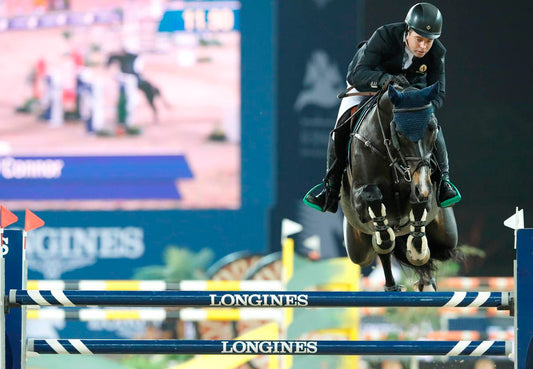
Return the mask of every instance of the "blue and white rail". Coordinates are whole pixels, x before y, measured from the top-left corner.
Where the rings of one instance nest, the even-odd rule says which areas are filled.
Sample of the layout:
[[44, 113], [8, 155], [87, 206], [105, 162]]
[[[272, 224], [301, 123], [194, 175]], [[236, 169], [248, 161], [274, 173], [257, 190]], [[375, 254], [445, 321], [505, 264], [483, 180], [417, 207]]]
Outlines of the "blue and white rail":
[[495, 307], [508, 308], [511, 297], [510, 292], [346, 292], [312, 291], [308, 292], [294, 291], [259, 291], [255, 292], [231, 291], [75, 291], [53, 290], [44, 291], [36, 290], [10, 290], [8, 301], [11, 306], [33, 305], [46, 306], [163, 306], [186, 307], [259, 307], [263, 308], [278, 307], [291, 307], [295, 308], [308, 307], [434, 307]]
[[512, 342], [500, 341], [329, 341], [279, 340], [275, 341], [255, 340], [125, 340], [72, 339], [29, 339], [27, 347], [28, 351], [40, 354], [175, 354], [243, 354], [308, 355], [401, 355], [464, 356], [481, 356], [485, 355], [506, 356], [512, 352]]

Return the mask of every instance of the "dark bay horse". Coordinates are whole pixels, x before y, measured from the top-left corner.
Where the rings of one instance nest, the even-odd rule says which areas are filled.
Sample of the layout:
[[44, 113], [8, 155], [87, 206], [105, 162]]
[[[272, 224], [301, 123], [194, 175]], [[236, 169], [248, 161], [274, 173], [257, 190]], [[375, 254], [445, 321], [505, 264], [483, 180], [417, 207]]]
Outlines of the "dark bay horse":
[[431, 103], [438, 90], [438, 86], [434, 85], [421, 90], [410, 88], [400, 92], [390, 84], [387, 91], [378, 95], [376, 105], [362, 117], [350, 140], [347, 172], [344, 176], [341, 191], [341, 204], [344, 215], [344, 237], [348, 255], [351, 261], [364, 267], [373, 262], [377, 254], [381, 260], [385, 276], [385, 290], [390, 291], [400, 290], [393, 277], [391, 267], [391, 253], [401, 263], [414, 269], [419, 276], [418, 289], [422, 290], [424, 285], [436, 285], [431, 275], [435, 269], [434, 260], [448, 260], [457, 257], [457, 226], [452, 208], [441, 208], [437, 206], [435, 177], [431, 157], [439, 127]]

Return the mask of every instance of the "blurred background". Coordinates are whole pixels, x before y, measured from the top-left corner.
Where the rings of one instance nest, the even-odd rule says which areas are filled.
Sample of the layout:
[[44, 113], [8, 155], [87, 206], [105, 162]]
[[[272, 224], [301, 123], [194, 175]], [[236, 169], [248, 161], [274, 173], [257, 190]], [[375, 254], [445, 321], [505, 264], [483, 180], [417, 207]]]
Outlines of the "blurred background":
[[[322, 214], [304, 206], [300, 198], [324, 176], [327, 139], [340, 105], [336, 95], [344, 88], [345, 73], [358, 44], [383, 24], [402, 21], [414, 1], [316, 0], [167, 1], [163, 0], [70, 1], [0, 0], [1, 85], [0, 90], [0, 197], [2, 204], [21, 217], [27, 207], [44, 219], [47, 225], [29, 234], [27, 251], [30, 280], [133, 279], [239, 279], [244, 278], [279, 279], [279, 257], [282, 219], [290, 219], [303, 227], [294, 237], [296, 253], [307, 262], [323, 262], [345, 256], [342, 240], [342, 214]], [[471, 251], [465, 263], [442, 268], [449, 274], [476, 278], [512, 276], [513, 232], [502, 224], [517, 208], [524, 209], [526, 226], [531, 226], [528, 215], [533, 206], [529, 191], [533, 186], [531, 139], [532, 48], [529, 42], [531, 2], [517, 1], [509, 3], [475, 0], [464, 2], [433, 0], [445, 18], [441, 40], [448, 50], [446, 61], [447, 95], [444, 107], [436, 112], [448, 144], [452, 178], [464, 197], [454, 208], [461, 244]], [[101, 337], [163, 336], [176, 329], [144, 322], [29, 322], [36, 337], [41, 335]], [[470, 325], [507, 332], [509, 321], [488, 321], [486, 317]], [[409, 367], [410, 363], [383, 363], [376, 361], [360, 364], [375, 367]], [[476, 363], [468, 360], [449, 367], [473, 368]], [[270, 255], [271, 260], [251, 271], [256, 262]], [[427, 359], [426, 367], [448, 367]], [[470, 323], [456, 322], [458, 330], [468, 329]], [[144, 360], [126, 367], [150, 367]], [[206, 324], [205, 331], [228, 328]], [[375, 268], [366, 268], [361, 276], [368, 277]], [[497, 368], [509, 367], [509, 362], [499, 362]]]

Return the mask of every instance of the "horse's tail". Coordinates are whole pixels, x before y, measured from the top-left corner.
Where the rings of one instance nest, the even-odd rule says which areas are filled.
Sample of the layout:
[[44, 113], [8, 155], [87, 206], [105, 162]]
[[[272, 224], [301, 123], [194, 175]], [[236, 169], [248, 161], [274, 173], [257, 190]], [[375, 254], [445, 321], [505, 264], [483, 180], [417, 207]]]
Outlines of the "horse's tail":
[[439, 268], [435, 261], [453, 261], [461, 264], [464, 262], [465, 258], [464, 254], [457, 247], [451, 248], [453, 249], [436, 247], [430, 248], [431, 256], [429, 260], [426, 264], [419, 266], [412, 265], [408, 260], [406, 255], [407, 245], [407, 237], [396, 237], [396, 244], [393, 252], [396, 259], [401, 265], [412, 269], [417, 273], [421, 280], [427, 281], [431, 280], [434, 276], [435, 271]]

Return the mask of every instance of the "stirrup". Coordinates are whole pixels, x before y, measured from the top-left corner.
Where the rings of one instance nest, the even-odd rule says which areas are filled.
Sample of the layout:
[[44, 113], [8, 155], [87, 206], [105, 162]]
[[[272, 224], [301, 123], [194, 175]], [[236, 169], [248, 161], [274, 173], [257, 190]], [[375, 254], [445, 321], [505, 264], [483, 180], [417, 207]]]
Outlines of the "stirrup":
[[450, 180], [446, 179], [442, 179], [442, 181], [444, 181], [451, 185], [454, 189], [456, 191], [457, 195], [440, 203], [439, 206], [443, 208], [449, 207], [459, 202], [462, 198], [461, 194], [457, 188]]
[[322, 183], [320, 183], [315, 186], [308, 191], [302, 200], [304, 204], [311, 208], [321, 212], [324, 212], [324, 210], [320, 207], [317, 205], [312, 203], [307, 200], [308, 196], [311, 196], [311, 193], [315, 191], [318, 188], [324, 185], [323, 181]]

